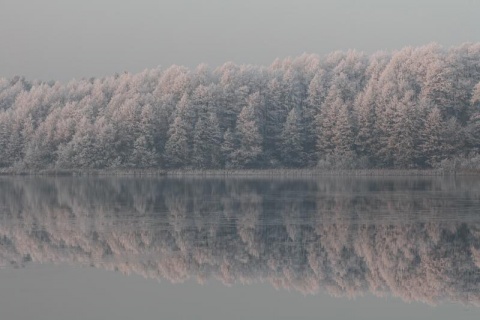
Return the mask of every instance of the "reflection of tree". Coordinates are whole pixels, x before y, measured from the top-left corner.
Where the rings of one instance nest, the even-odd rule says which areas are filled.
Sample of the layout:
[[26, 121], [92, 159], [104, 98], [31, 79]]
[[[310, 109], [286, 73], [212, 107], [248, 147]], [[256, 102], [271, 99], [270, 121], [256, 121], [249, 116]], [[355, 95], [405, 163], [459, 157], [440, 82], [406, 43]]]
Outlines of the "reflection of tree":
[[444, 300], [480, 304], [480, 220], [478, 214], [480, 187], [475, 181], [436, 179], [326, 179], [322, 181], [304, 180], [205, 179], [63, 178], [1, 178], [0, 186], [0, 264], [19, 267], [30, 261], [88, 265], [158, 279], [165, 278], [175, 282], [194, 277], [202, 281], [211, 277], [219, 278], [226, 283], [268, 281], [280, 288], [291, 288], [310, 294], [324, 289], [334, 295], [355, 295], [370, 291], [378, 295], [391, 294], [407, 299], [433, 303]]

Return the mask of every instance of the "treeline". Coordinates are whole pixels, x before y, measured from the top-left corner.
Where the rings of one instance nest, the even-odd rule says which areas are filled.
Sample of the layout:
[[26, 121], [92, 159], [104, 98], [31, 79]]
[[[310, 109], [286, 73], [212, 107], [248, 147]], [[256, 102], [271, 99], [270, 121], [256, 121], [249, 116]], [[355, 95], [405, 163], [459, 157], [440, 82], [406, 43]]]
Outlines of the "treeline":
[[479, 192], [480, 186], [476, 180], [416, 179], [350, 179], [295, 180], [211, 179], [93, 179], [89, 178], [33, 179], [2, 179], [0, 186], [0, 266], [20, 267], [32, 262], [80, 265], [143, 275], [148, 278], [181, 282], [193, 278], [203, 282], [216, 277], [226, 284], [268, 282], [277, 287], [311, 293], [325, 291], [337, 296], [355, 296], [370, 292], [378, 296], [391, 295], [408, 300], [436, 303], [443, 301], [459, 302], [480, 305], [480, 221], [478, 215]]
[[448, 49], [433, 44], [417, 48], [408, 47], [394, 52], [379, 52], [368, 56], [357, 51], [335, 52], [323, 57], [305, 54], [293, 59], [277, 60], [267, 67], [227, 63], [213, 71], [203, 64], [192, 70], [177, 65], [164, 70], [158, 68], [135, 74], [125, 73], [99, 79], [72, 80], [68, 83], [29, 81], [22, 78], [0, 79], [0, 168], [20, 169], [187, 168], [215, 169], [228, 168], [292, 168], [315, 167], [332, 169], [371, 168], [421, 168], [463, 166], [480, 168], [480, 44], [466, 44]]

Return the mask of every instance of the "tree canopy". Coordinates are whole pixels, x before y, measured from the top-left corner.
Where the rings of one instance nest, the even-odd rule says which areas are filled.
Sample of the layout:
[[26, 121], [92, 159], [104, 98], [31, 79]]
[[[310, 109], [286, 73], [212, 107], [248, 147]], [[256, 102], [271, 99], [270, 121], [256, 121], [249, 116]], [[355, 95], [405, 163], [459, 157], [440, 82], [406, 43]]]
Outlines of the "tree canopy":
[[381, 52], [368, 55], [356, 51], [336, 52], [323, 56], [308, 54], [276, 61], [269, 66], [238, 65], [227, 63], [213, 70], [204, 65], [192, 70], [179, 66], [146, 70], [138, 74], [124, 73], [102, 78], [72, 80], [68, 83], [32, 81], [19, 77], [0, 79], [0, 168], [29, 169], [180, 168], [271, 168], [324, 166], [334, 168], [431, 168], [456, 158], [475, 158], [480, 150], [480, 44], [468, 43], [448, 49], [432, 44], [416, 48], [409, 47], [393, 52]]

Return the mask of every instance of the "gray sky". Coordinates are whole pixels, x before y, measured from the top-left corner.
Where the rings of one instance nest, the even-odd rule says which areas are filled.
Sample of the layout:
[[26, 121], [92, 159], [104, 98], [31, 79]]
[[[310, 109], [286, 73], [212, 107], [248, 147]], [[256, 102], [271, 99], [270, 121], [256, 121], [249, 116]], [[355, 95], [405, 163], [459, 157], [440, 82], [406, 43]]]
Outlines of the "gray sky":
[[240, 1], [222, 0], [141, 0], [129, 1], [107, 0], [0, 0], [0, 76], [24, 75], [30, 78], [66, 80], [74, 78], [106, 75], [124, 71], [136, 72], [160, 65], [182, 64], [191, 67], [203, 62], [215, 67], [227, 61], [241, 63], [268, 64], [278, 57], [297, 55], [305, 52], [322, 54], [339, 49], [354, 48], [368, 52], [384, 49], [395, 49], [407, 45], [419, 45], [434, 41], [446, 46], [456, 45], [469, 41], [480, 41], [479, 0], [326, 0], [244, 0]]

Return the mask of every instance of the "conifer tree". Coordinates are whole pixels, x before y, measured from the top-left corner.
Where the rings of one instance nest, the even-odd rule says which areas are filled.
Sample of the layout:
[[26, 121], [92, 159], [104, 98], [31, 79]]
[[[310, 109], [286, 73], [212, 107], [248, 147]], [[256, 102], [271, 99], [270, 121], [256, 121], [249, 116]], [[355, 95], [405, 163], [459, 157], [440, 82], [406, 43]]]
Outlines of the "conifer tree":
[[199, 118], [195, 127], [193, 156], [192, 157], [194, 166], [198, 168], [218, 168], [221, 163], [221, 154], [220, 152], [221, 136], [220, 130], [216, 116], [213, 114], [205, 114]]
[[289, 113], [285, 124], [283, 129], [282, 136], [282, 159], [284, 164], [288, 167], [299, 167], [305, 164], [305, 154], [303, 150], [302, 143], [303, 142], [302, 135], [302, 130], [300, 126], [300, 120], [297, 108], [293, 108]]
[[223, 137], [223, 142], [221, 146], [221, 151], [223, 163], [224, 167], [227, 168], [235, 167], [236, 165], [235, 153], [238, 147], [238, 142], [234, 133], [228, 128], [225, 133]]
[[262, 143], [263, 145], [262, 137], [259, 131], [254, 108], [254, 105], [250, 104], [243, 108], [239, 115], [236, 129], [239, 140], [239, 148], [235, 155], [236, 161], [240, 167], [252, 167], [260, 165], [260, 158], [262, 154]]
[[191, 128], [188, 128], [186, 122], [179, 116], [175, 118], [175, 119], [170, 128], [169, 133], [169, 138], [166, 144], [165, 149], [165, 154], [166, 160], [169, 166], [176, 168], [189, 165], [190, 153], [189, 145], [188, 140], [188, 130]]
[[445, 150], [445, 144], [446, 140], [445, 131], [445, 124], [442, 118], [441, 112], [439, 108], [435, 107], [430, 111], [425, 121], [424, 128], [422, 134], [422, 138], [423, 142], [421, 148], [427, 164], [430, 166], [434, 166], [446, 157]]

